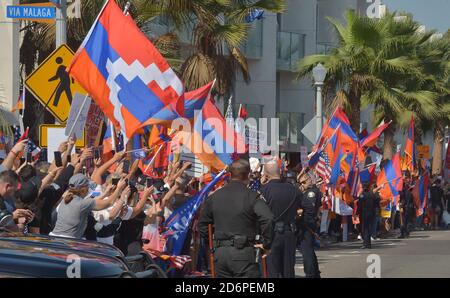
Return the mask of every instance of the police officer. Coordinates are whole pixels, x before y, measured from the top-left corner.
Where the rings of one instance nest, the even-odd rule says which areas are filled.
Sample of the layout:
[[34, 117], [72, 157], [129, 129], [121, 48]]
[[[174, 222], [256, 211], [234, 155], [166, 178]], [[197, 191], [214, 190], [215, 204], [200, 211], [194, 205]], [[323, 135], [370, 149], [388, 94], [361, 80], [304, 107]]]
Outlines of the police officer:
[[414, 207], [412, 194], [410, 190], [410, 186], [409, 179], [405, 178], [405, 183], [404, 181], [403, 189], [400, 194], [399, 209], [400, 207], [401, 226], [400, 231], [401, 229], [401, 235], [397, 238], [408, 238], [409, 236], [409, 228], [408, 230], [409, 219], [412, 211]]
[[[231, 174], [231, 181], [225, 186], [214, 193], [207, 199], [199, 221], [199, 228], [202, 239], [208, 238], [208, 224], [214, 224], [215, 263], [216, 273], [218, 278], [244, 277], [255, 278], [260, 276], [259, 267], [256, 260], [257, 256], [255, 246], [269, 251], [272, 241], [273, 229], [272, 225], [273, 215], [263, 198], [255, 192], [247, 188], [249, 180], [250, 166], [248, 161], [240, 159], [231, 164], [229, 170]], [[262, 244], [256, 244], [255, 239], [258, 230], [262, 239]]]
[[376, 215], [377, 206], [379, 206], [380, 202], [380, 198], [377, 192], [380, 188], [373, 189], [373, 185], [369, 183], [365, 183], [363, 186], [363, 190], [362, 194], [358, 197], [358, 209], [360, 213], [360, 219], [362, 231], [363, 240], [363, 244], [362, 249], [371, 249], [371, 233]]
[[262, 179], [266, 182], [261, 189], [261, 192], [265, 198], [274, 216], [274, 238], [271, 248], [271, 252], [268, 256], [267, 263], [268, 267], [269, 277], [274, 278], [295, 278], [295, 260], [296, 244], [297, 240], [296, 235], [297, 230], [296, 225], [296, 215], [301, 203], [301, 194], [298, 189], [288, 182], [281, 180], [280, 175], [280, 168], [276, 162], [271, 162], [264, 165], [264, 174]]
[[318, 214], [321, 203], [322, 194], [312, 182], [312, 180], [308, 173], [300, 173], [298, 181], [299, 181], [300, 189], [303, 193], [300, 209], [300, 215], [301, 215], [299, 223], [302, 253], [304, 266], [304, 271], [307, 278], [320, 278], [320, 272], [317, 257], [314, 250], [314, 243], [317, 236], [316, 232], [317, 226]]

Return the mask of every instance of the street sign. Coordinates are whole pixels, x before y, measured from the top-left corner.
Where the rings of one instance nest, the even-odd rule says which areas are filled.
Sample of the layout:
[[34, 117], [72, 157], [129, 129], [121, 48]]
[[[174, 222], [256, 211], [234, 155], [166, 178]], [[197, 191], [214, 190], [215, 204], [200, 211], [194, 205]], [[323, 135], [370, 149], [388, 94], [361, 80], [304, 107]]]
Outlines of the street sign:
[[[44, 124], [40, 126], [39, 135], [39, 146], [43, 148], [49, 147], [52, 143], [59, 144], [64, 141], [67, 141], [68, 137], [65, 134], [65, 125], [48, 124]], [[84, 148], [86, 145], [86, 135], [83, 131], [83, 136], [77, 140], [75, 144], [76, 148]]]
[[44, 3], [21, 5], [8, 5], [6, 9], [7, 14], [6, 18], [25, 20], [48, 23], [54, 22], [56, 17], [56, 7], [52, 3]]
[[[304, 127], [301, 131], [306, 138], [313, 144], [315, 144], [317, 140], [316, 131], [316, 117], [313, 117]], [[326, 119], [324, 117], [322, 123], [325, 123]]]
[[418, 145], [417, 148], [418, 158], [421, 159], [429, 159], [430, 157], [430, 146], [426, 145]]
[[65, 44], [62, 45], [47, 57], [26, 79], [25, 84], [27, 88], [47, 109], [60, 123], [65, 123], [69, 115], [71, 102], [75, 91], [85, 96], [87, 93], [74, 79], [69, 76], [65, 69], [72, 61], [74, 54], [72, 50]]

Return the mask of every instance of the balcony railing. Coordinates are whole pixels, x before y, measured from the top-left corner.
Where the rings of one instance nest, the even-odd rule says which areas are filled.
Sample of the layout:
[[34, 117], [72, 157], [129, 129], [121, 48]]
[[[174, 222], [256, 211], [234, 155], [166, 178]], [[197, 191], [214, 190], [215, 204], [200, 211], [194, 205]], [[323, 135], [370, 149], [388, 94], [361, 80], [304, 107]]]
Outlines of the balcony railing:
[[258, 59], [262, 58], [263, 36], [263, 19], [257, 20], [253, 22], [251, 27], [248, 32], [247, 38], [241, 46], [240, 48], [243, 54], [249, 59]]
[[180, 42], [186, 44], [192, 44], [192, 32], [195, 24], [195, 20], [183, 26], [183, 29], [177, 30], [175, 26], [172, 22], [160, 17], [158, 17], [148, 22], [143, 26], [142, 31], [148, 36], [154, 38], [168, 33], [173, 32], [177, 35]]
[[318, 54], [326, 54], [324, 55], [330, 54], [333, 49], [336, 48], [336, 44], [332, 43], [317, 43], [316, 48], [317, 55]]
[[279, 31], [277, 35], [277, 70], [291, 71], [295, 71], [298, 60], [304, 57], [305, 47], [305, 34], [300, 34], [296, 33]]

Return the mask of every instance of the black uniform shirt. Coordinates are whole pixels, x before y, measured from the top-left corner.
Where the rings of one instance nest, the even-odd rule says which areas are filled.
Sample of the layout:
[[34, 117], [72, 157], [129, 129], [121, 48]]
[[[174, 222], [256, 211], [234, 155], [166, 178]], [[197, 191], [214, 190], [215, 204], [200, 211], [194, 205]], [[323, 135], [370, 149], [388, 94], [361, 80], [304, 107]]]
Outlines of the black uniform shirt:
[[[261, 192], [266, 200], [274, 216], [274, 220], [278, 222], [283, 222], [287, 224], [295, 223], [296, 212], [301, 206], [302, 195], [298, 189], [294, 187], [291, 183], [283, 182], [279, 179], [273, 179], [261, 188]], [[285, 212], [283, 211], [288, 210]]]
[[443, 191], [441, 187], [437, 185], [434, 185], [430, 187], [430, 198], [432, 207], [434, 208], [438, 207], [438, 206], [442, 208], [442, 202], [441, 200], [443, 196]]
[[272, 225], [273, 215], [266, 203], [258, 194], [248, 189], [244, 183], [232, 180], [225, 186], [206, 199], [205, 206], [200, 217], [199, 224], [199, 228], [202, 238], [208, 238], [208, 224], [213, 224], [215, 239], [220, 240], [227, 240], [236, 235], [246, 236], [253, 240], [259, 230], [263, 240], [263, 244], [265, 248], [270, 248], [272, 240], [273, 229]]
[[372, 218], [377, 215], [377, 211], [380, 204], [380, 198], [378, 194], [371, 191], [364, 191], [360, 196], [358, 202], [358, 208], [362, 218]]
[[310, 228], [315, 229], [318, 211], [321, 206], [321, 202], [322, 194], [316, 187], [311, 187], [303, 192], [303, 197], [301, 203], [301, 207], [300, 207], [303, 211], [301, 221], [302, 223], [307, 225]]
[[407, 190], [409, 189], [405, 189], [400, 192], [400, 203], [405, 209], [409, 209], [413, 208], [413, 199], [411, 191]]

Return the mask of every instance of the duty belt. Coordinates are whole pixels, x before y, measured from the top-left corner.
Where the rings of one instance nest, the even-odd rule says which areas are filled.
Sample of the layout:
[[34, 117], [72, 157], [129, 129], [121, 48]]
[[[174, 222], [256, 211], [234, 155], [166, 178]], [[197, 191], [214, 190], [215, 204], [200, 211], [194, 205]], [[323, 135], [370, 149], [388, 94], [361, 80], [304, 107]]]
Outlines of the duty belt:
[[[235, 240], [233, 239], [224, 239], [222, 240], [214, 240], [215, 247], [234, 247], [235, 245]], [[254, 240], [247, 240], [244, 246], [247, 247], [253, 247], [254, 243], [255, 244]]]

